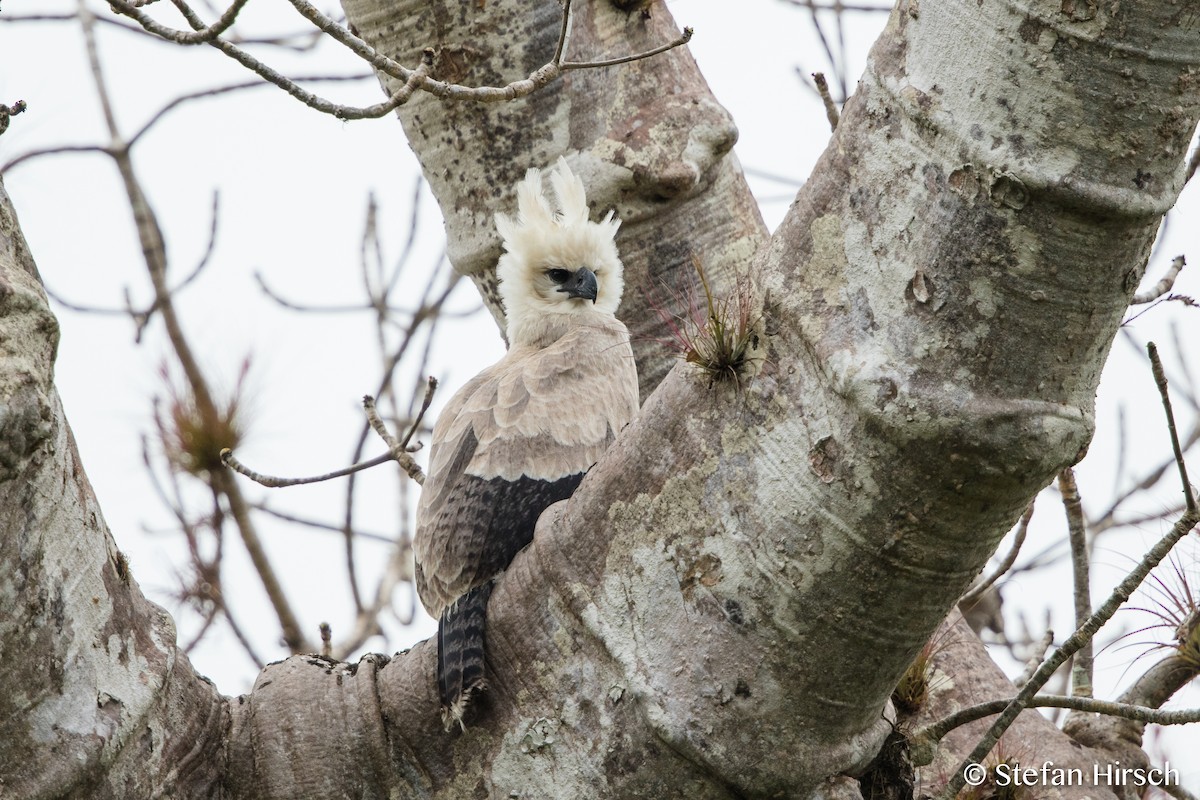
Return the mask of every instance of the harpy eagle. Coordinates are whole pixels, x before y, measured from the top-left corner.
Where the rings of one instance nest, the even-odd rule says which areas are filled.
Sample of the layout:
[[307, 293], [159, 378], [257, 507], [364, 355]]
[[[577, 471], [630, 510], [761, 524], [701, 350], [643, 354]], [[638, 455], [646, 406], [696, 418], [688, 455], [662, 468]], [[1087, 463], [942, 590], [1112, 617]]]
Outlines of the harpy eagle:
[[539, 515], [551, 504], [569, 497], [589, 469], [637, 412], [639, 395], [636, 368], [626, 326], [615, 317], [623, 289], [623, 268], [613, 241], [619, 224], [611, 211], [602, 222], [589, 222], [584, 185], [561, 158], [550, 179], [558, 211], [544, 193], [541, 171], [532, 168], [517, 186], [518, 212], [515, 220], [498, 213], [495, 220], [506, 250], [498, 262], [499, 291], [506, 312], [509, 349], [505, 356], [464, 385], [450, 400], [434, 427], [429, 467], [419, 504], [414, 545], [417, 591], [428, 613], [438, 620], [438, 680], [443, 719], [447, 729], [460, 724], [473, 696], [485, 690], [484, 639], [487, 606], [494, 578], [506, 569], [515, 555], [531, 541]]

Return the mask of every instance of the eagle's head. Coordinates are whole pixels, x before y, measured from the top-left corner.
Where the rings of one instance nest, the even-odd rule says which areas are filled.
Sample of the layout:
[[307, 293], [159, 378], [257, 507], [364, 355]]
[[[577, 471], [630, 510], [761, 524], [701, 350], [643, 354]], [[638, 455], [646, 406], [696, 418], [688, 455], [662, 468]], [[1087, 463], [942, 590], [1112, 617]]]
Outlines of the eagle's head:
[[531, 168], [517, 187], [518, 212], [515, 220], [504, 214], [496, 214], [496, 226], [504, 241], [505, 252], [498, 262], [499, 289], [507, 318], [507, 333], [510, 344], [536, 342], [564, 331], [579, 314], [615, 316], [623, 290], [623, 268], [613, 241], [620, 223], [611, 211], [602, 222], [590, 222], [583, 182], [573, 174], [562, 157], [549, 177], [558, 211], [544, 192], [541, 170]]

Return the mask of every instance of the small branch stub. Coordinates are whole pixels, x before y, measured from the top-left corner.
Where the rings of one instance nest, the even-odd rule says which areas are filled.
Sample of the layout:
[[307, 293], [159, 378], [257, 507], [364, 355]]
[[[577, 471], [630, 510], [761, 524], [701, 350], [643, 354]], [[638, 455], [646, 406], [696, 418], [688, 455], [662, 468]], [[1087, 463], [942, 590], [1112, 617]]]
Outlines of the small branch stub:
[[836, 131], [838, 125], [840, 121], [840, 113], [837, 106], [832, 97], [827, 80], [823, 72], [814, 72], [812, 76], [824, 106], [831, 131]]
[[6, 131], [9, 125], [10, 118], [27, 110], [27, 104], [22, 100], [18, 100], [11, 106], [0, 104], [0, 136]]

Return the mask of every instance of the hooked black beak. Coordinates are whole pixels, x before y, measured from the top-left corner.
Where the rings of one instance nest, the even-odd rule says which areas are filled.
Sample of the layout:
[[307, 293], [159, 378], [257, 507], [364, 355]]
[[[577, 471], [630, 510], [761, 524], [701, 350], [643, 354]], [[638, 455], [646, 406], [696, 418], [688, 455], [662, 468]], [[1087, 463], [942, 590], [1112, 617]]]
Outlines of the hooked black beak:
[[571, 298], [581, 298], [591, 300], [594, 304], [597, 299], [598, 285], [595, 273], [586, 267], [579, 267], [556, 291], [567, 293]]

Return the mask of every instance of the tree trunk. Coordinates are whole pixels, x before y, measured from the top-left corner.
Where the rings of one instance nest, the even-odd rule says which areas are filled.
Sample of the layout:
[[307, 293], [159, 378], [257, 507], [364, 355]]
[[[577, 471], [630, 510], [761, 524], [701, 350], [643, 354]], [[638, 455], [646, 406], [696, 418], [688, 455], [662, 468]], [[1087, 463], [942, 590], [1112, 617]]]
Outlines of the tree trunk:
[[[769, 244], [732, 154], [734, 129], [683, 50], [629, 65], [576, 73], [524, 102], [485, 106], [417, 98], [400, 115], [446, 216], [453, 261], [495, 303], [493, 267], [500, 246], [491, 220], [524, 170], [567, 154], [599, 211], [615, 206], [623, 220], [620, 250], [631, 275], [622, 314], [641, 337], [660, 335], [638, 282], [690, 282], [695, 254], [723, 293], [744, 273], [753, 284], [762, 357], [735, 389], [638, 340], [645, 408], [567, 503], [554, 507], [492, 594], [489, 617], [490, 689], [482, 717], [463, 734], [441, 732], [429, 642], [391, 659], [370, 656], [355, 666], [299, 656], [265, 669], [250, 696], [223, 700], [176, 653], [171, 622], [128, 582], [75, 457], [51, 384], [55, 327], [7, 205], [0, 251], [4, 417], [0, 588], [10, 613], [0, 623], [6, 710], [4, 787], [20, 797], [169, 795], [259, 797], [750, 797], [855, 794], [841, 774], [861, 772], [890, 731], [888, 698], [898, 678], [1036, 491], [1086, 450], [1095, 388], [1115, 329], [1141, 275], [1159, 222], [1183, 186], [1182, 157], [1200, 112], [1200, 39], [1177, 3], [1035, 3], [1026, 7], [909, 0], [896, 9], [826, 154]], [[436, 78], [469, 84], [506, 84], [549, 60], [559, 28], [556, 4], [343, 1], [351, 23], [374, 46], [412, 64], [421, 47], [440, 47]], [[648, 5], [648, 16], [592, 1], [577, 8], [567, 57], [583, 61], [644, 50], [676, 35], [663, 4]], [[992, 699], [999, 683], [972, 679], [984, 655], [967, 635], [945, 704]], [[1072, 749], [1066, 736], [1030, 719], [1017, 731], [1073, 767], [1094, 764], [1096, 754]], [[946, 765], [974, 743], [946, 741]]]

